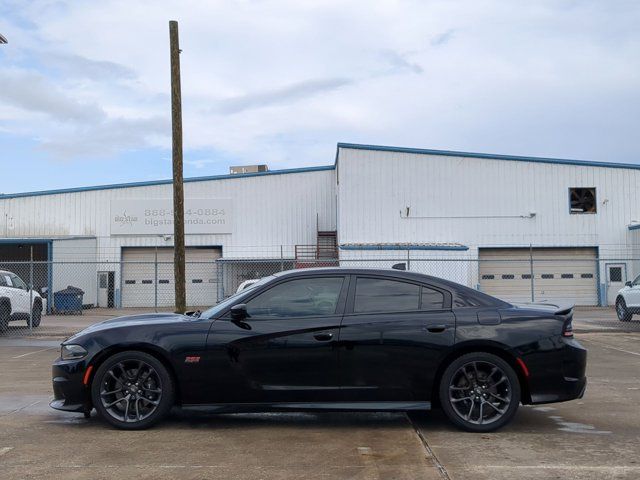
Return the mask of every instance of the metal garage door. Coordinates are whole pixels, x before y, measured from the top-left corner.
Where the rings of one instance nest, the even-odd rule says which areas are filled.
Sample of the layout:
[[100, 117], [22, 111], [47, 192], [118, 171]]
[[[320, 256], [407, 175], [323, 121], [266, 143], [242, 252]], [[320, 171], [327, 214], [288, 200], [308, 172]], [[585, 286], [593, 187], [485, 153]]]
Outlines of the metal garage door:
[[[532, 282], [535, 301], [569, 301], [579, 305], [597, 305], [596, 248], [534, 248], [531, 253], [529, 249], [480, 249], [479, 282], [482, 291], [511, 302], [531, 302]], [[533, 260], [533, 282], [531, 275], [531, 256]]]
[[[155, 262], [156, 254], [155, 248], [137, 247], [123, 248], [122, 258], [123, 262], [122, 271], [122, 307], [170, 307], [174, 305], [174, 291], [175, 287], [173, 261], [173, 248], [158, 248], [157, 253], [157, 271]], [[186, 257], [186, 277], [187, 305], [191, 307], [204, 307], [216, 304], [217, 298], [218, 284], [216, 260], [221, 257], [221, 248], [203, 248], [187, 247], [185, 253]]]

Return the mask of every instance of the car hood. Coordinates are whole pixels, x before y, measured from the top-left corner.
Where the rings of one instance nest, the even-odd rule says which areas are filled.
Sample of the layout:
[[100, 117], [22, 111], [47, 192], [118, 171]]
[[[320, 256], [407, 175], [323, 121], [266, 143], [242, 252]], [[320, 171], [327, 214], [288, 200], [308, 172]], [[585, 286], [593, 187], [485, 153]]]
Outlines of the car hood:
[[82, 336], [89, 334], [106, 330], [139, 325], [149, 326], [150, 325], [164, 325], [174, 323], [179, 323], [195, 319], [186, 315], [171, 313], [151, 313], [149, 314], [142, 314], [117, 317], [94, 324], [88, 327], [68, 338], [64, 343], [68, 343]]

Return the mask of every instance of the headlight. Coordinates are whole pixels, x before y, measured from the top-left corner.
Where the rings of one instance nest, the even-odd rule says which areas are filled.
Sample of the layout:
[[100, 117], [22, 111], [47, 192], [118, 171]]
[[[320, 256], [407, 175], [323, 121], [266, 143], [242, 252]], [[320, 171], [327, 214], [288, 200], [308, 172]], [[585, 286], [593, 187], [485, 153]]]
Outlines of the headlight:
[[62, 345], [61, 350], [61, 358], [64, 360], [75, 360], [83, 358], [88, 353], [86, 349], [79, 345], [75, 345], [71, 344], [72, 345]]

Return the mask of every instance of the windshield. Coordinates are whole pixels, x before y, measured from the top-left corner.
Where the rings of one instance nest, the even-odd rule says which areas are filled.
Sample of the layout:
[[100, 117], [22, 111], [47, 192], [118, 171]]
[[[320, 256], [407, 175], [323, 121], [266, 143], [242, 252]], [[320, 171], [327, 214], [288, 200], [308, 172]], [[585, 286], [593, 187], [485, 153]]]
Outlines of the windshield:
[[253, 289], [266, 283], [275, 278], [272, 274], [272, 276], [268, 276], [261, 279], [257, 282], [230, 296], [200, 314], [200, 318], [208, 319], [216, 317], [224, 310], [249, 294]]

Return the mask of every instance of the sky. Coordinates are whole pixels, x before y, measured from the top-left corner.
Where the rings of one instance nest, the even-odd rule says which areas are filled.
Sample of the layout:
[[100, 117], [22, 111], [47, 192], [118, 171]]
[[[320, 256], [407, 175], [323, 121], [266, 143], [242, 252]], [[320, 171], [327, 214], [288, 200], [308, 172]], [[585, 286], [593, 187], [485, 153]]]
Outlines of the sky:
[[510, 0], [302, 1], [298, 0], [146, 1], [0, 0], [0, 31], [10, 42], [0, 47], [0, 192], [5, 193], [171, 178], [171, 137], [168, 20], [179, 21], [181, 50], [184, 141], [184, 173], [186, 177], [227, 174], [230, 166], [264, 163], [275, 169], [333, 164], [337, 142], [343, 142], [630, 163], [640, 163], [640, 2], [620, 0]]

